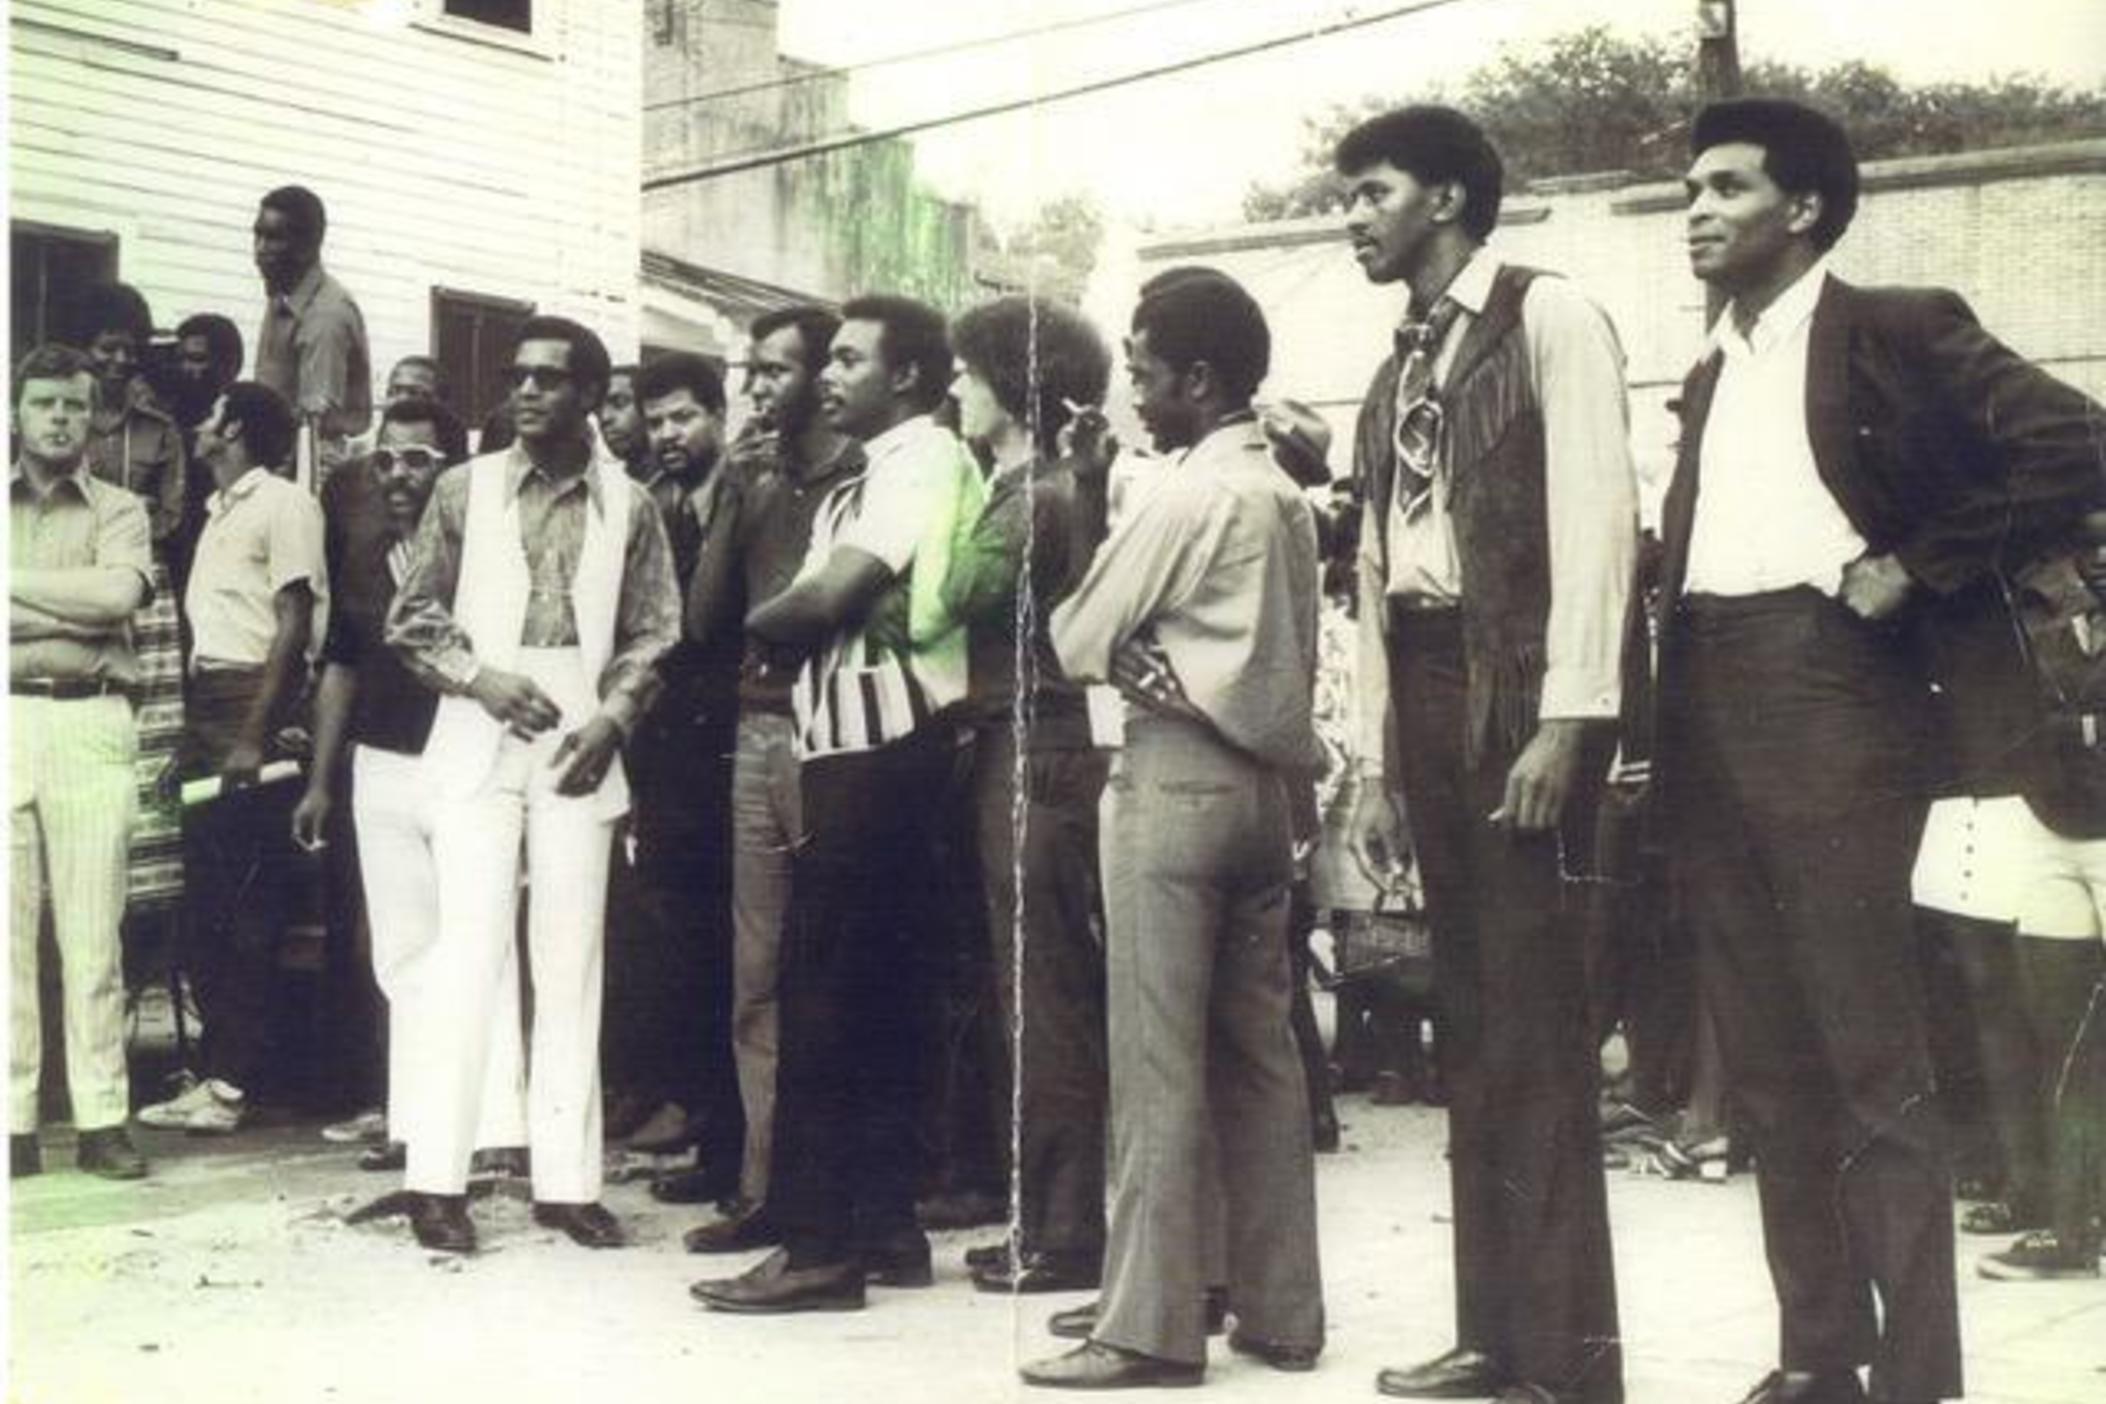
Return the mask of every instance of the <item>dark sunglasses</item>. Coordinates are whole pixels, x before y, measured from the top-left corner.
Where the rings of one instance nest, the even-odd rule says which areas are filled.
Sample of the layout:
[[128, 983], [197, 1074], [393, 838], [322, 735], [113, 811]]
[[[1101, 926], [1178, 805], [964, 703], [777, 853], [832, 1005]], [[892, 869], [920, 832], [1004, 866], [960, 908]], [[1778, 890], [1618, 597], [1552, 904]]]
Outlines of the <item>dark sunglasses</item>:
[[545, 366], [515, 366], [507, 368], [505, 379], [508, 386], [516, 391], [530, 381], [536, 388], [545, 392], [552, 392], [570, 383], [573, 377], [570, 371], [562, 368]]

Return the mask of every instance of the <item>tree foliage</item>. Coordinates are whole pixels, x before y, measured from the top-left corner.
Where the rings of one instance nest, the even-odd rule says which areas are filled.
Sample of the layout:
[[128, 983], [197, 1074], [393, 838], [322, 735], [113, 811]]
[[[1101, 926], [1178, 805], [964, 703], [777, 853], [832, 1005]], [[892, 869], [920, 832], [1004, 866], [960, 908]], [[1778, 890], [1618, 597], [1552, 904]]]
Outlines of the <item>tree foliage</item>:
[[1079, 305], [1099, 255], [1104, 229], [1103, 213], [1091, 197], [1078, 192], [1054, 197], [1038, 207], [1028, 223], [982, 257], [982, 274], [994, 283], [1019, 289], [1032, 288], [1038, 296]]
[[[1414, 95], [1416, 100], [1448, 102], [1469, 113], [1486, 128], [1507, 162], [1510, 188], [1549, 177], [1615, 170], [1667, 177], [1681, 170], [1686, 125], [1702, 102], [1695, 72], [1695, 43], [1624, 37], [1595, 25], [1527, 47], [1508, 46], [1450, 93], [1437, 89]], [[1850, 61], [1817, 71], [1775, 62], [1753, 62], [1744, 71], [1744, 91], [1797, 98], [1829, 111], [1845, 123], [1863, 160], [1948, 153], [2106, 134], [2106, 90], [2072, 91], [2027, 74], [1911, 87], [1872, 63]], [[1336, 140], [1356, 122], [1399, 101], [1387, 94], [1367, 96], [1304, 118], [1297, 172], [1280, 181], [1255, 184], [1245, 193], [1245, 218], [1263, 220], [1333, 212], [1343, 201], [1329, 162]]]

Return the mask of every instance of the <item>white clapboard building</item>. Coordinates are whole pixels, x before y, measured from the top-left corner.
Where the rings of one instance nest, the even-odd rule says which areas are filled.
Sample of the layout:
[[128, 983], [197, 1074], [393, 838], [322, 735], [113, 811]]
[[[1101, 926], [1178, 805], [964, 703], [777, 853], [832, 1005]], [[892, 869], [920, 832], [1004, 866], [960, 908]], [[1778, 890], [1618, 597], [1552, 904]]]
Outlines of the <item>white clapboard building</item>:
[[303, 183], [324, 199], [330, 220], [323, 261], [362, 304], [377, 376], [404, 353], [436, 354], [449, 373], [458, 407], [475, 417], [489, 406], [513, 327], [533, 310], [573, 316], [601, 333], [618, 360], [633, 356], [638, 343], [641, 15], [639, 0], [14, 0], [10, 8], [9, 199], [15, 351], [40, 336], [70, 279], [118, 276], [144, 292], [163, 331], [195, 311], [231, 316], [252, 348], [264, 297], [249, 252], [257, 197], [278, 184]]

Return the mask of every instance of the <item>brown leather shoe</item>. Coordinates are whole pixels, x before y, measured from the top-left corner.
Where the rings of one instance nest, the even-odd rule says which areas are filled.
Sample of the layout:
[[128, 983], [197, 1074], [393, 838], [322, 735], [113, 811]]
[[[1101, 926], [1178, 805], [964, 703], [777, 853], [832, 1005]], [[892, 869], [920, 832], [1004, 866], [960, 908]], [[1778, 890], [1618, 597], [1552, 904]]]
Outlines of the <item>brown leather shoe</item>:
[[465, 1196], [408, 1192], [411, 1196], [408, 1208], [413, 1233], [418, 1243], [426, 1249], [442, 1252], [468, 1254], [476, 1250], [476, 1235], [467, 1211]]
[[1081, 1390], [1108, 1390], [1151, 1387], [1194, 1387], [1203, 1383], [1204, 1365], [1168, 1360], [1090, 1340], [1061, 1355], [1023, 1365], [1018, 1373], [1025, 1384], [1039, 1387]]
[[77, 1143], [76, 1162], [77, 1169], [111, 1180], [136, 1180], [147, 1176], [147, 1164], [121, 1125], [80, 1132]]
[[893, 1288], [920, 1288], [932, 1286], [934, 1281], [932, 1251], [928, 1239], [917, 1230], [910, 1235], [903, 1234], [882, 1243], [864, 1246], [858, 1254], [868, 1281]]
[[712, 1310], [738, 1314], [785, 1314], [801, 1312], [861, 1310], [866, 1305], [864, 1269], [860, 1263], [853, 1260], [804, 1268], [790, 1268], [788, 1250], [778, 1248], [755, 1267], [735, 1277], [697, 1281], [690, 1286], [690, 1295]]
[[1433, 1399], [1486, 1399], [1495, 1397], [1510, 1381], [1507, 1375], [1489, 1356], [1475, 1350], [1459, 1347], [1415, 1366], [1381, 1370], [1376, 1381], [1377, 1392], [1391, 1397]]
[[594, 1249], [612, 1249], [626, 1246], [627, 1238], [618, 1220], [598, 1202], [580, 1203], [546, 1203], [537, 1201], [532, 1208], [532, 1221], [541, 1226], [560, 1230], [581, 1246]]

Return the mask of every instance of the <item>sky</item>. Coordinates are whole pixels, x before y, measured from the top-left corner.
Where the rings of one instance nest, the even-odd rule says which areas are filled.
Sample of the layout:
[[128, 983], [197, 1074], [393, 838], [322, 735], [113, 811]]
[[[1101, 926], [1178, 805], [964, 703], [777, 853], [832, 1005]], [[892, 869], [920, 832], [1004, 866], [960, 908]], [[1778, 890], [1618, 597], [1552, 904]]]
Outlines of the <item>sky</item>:
[[[952, 198], [974, 201], [1000, 227], [1014, 227], [1048, 197], [1086, 192], [1118, 223], [1162, 230], [1234, 223], [1246, 187], [1295, 170], [1305, 116], [1373, 92], [1408, 98], [1437, 83], [1453, 87], [1501, 49], [1595, 23], [1623, 33], [1687, 39], [1698, 0], [1450, 0], [1420, 13], [1146, 83], [917, 136], [918, 167], [929, 185]], [[1040, 93], [1393, 8], [1407, 0], [780, 0], [782, 48], [794, 56], [835, 65], [1152, 4], [1166, 8], [1037, 39], [858, 72], [851, 87], [851, 113], [864, 126], [884, 126]], [[1742, 61], [1776, 59], [1816, 68], [1857, 57], [1887, 68], [1906, 81], [1973, 80], [2022, 70], [2074, 87], [2106, 85], [2106, 0], [1738, 0]]]

